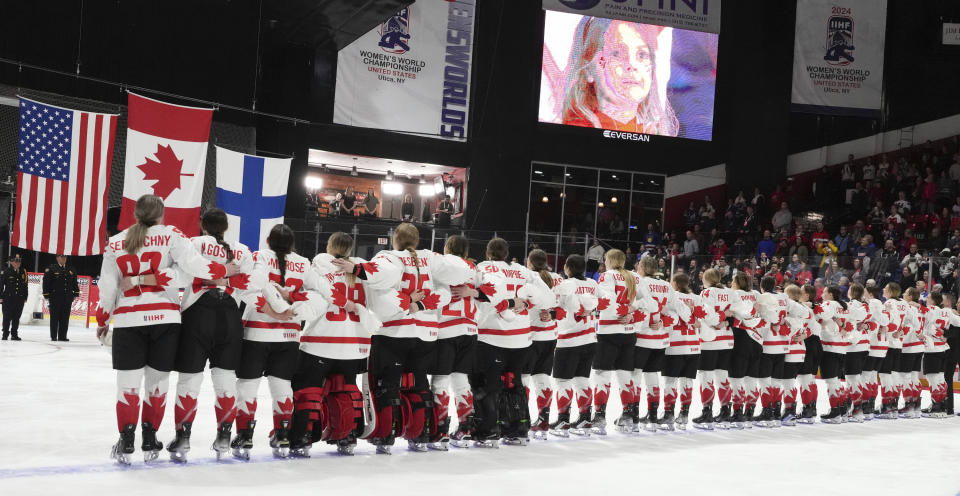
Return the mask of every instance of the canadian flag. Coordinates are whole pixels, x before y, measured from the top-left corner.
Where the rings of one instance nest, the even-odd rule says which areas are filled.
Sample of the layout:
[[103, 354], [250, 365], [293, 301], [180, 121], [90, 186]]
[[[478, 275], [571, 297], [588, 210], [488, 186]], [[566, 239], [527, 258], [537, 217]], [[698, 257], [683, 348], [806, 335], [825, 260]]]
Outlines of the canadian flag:
[[128, 118], [124, 186], [121, 212], [118, 229], [123, 230], [135, 223], [134, 210], [137, 199], [146, 194], [154, 194], [163, 199], [165, 206], [164, 223], [178, 227], [189, 237], [201, 234], [199, 223], [202, 194], [210, 128], [214, 109], [189, 107], [170, 104], [128, 92]]

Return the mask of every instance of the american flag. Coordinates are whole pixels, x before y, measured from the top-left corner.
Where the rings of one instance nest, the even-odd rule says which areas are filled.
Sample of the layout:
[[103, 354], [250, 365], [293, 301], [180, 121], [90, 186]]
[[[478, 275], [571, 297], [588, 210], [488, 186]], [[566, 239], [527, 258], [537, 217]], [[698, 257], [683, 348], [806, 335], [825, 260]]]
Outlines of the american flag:
[[117, 115], [83, 112], [45, 104], [21, 98], [18, 149], [18, 180], [16, 212], [11, 241], [14, 246], [44, 252], [78, 256], [102, 254], [106, 240], [106, 206], [117, 119]]

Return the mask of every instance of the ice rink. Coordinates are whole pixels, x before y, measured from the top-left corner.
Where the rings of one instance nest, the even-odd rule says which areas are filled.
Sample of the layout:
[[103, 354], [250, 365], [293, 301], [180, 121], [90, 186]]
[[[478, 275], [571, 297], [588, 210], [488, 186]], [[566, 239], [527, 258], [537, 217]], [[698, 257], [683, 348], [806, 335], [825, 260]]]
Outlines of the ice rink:
[[[626, 435], [613, 432], [605, 437], [535, 440], [529, 446], [419, 453], [406, 452], [404, 441], [399, 441], [392, 456], [374, 455], [372, 446], [361, 440], [355, 457], [338, 457], [328, 445], [315, 445], [312, 459], [274, 460], [265, 441], [272, 421], [265, 401], [261, 401], [253, 460], [217, 462], [209, 447], [216, 433], [209, 376], [205, 377], [188, 465], [175, 465], [163, 454], [160, 462], [145, 466], [138, 447], [132, 467], [118, 467], [107, 456], [117, 438], [114, 379], [108, 349], [100, 346], [89, 329], [73, 328], [68, 343], [50, 343], [46, 327], [21, 328], [22, 342], [0, 341], [0, 495], [46, 494], [157, 495], [171, 496], [229, 494], [434, 494], [448, 491], [458, 495], [532, 494], [627, 495], [649, 494], [822, 495], [956, 495], [960, 490], [960, 418], [873, 421], [863, 424], [797, 426], [792, 428]], [[160, 438], [165, 444], [173, 438], [174, 373]], [[607, 410], [618, 413], [621, 407], [615, 393]], [[261, 385], [260, 399], [269, 397], [265, 381]], [[822, 412], [828, 411], [825, 395], [821, 394]]]

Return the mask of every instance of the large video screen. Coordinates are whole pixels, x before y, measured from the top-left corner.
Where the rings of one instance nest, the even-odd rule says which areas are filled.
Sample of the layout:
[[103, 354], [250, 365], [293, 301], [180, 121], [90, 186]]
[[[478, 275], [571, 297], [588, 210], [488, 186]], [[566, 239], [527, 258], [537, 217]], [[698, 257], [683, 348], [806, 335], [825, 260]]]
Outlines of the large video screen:
[[670, 136], [701, 140], [712, 140], [718, 44], [717, 34], [552, 11], [546, 11], [539, 116], [541, 122], [650, 135]]

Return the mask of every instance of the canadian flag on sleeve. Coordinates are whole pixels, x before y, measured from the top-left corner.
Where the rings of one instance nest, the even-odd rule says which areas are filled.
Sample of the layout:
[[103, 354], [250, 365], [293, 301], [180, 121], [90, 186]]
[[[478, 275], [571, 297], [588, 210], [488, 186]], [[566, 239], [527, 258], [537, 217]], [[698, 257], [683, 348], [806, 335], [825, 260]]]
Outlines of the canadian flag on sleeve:
[[128, 92], [128, 122], [124, 185], [121, 214], [118, 229], [123, 230], [135, 223], [134, 210], [137, 199], [146, 194], [154, 194], [163, 199], [165, 205], [164, 224], [176, 226], [188, 236], [200, 235], [199, 221], [210, 126], [214, 109], [190, 107], [170, 104]]

